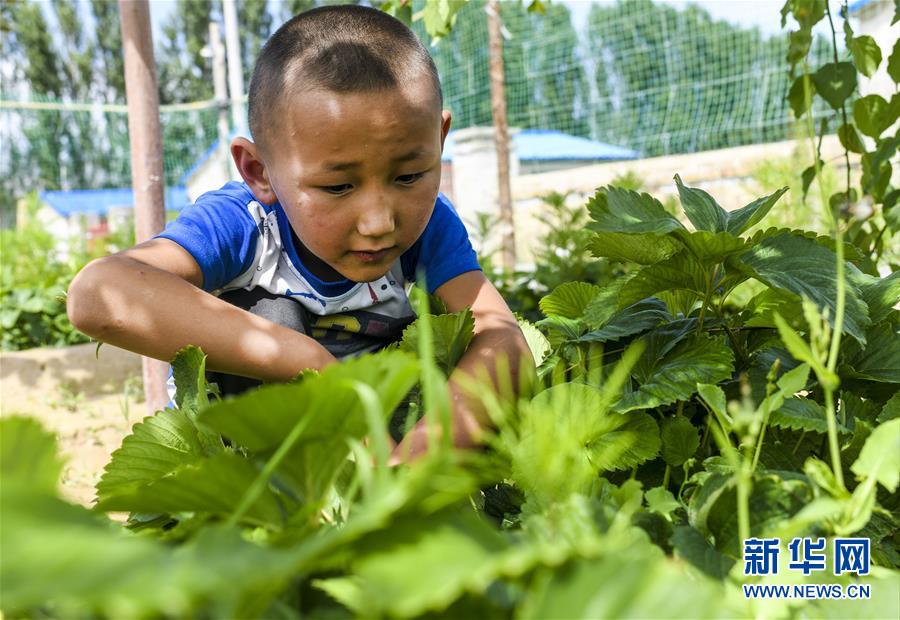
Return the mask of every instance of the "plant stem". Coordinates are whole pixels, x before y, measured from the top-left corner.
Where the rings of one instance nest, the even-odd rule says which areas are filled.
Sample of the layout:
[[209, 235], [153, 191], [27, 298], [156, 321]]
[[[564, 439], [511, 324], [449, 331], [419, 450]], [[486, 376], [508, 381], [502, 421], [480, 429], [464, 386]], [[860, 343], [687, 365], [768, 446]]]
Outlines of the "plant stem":
[[793, 455], [795, 455], [801, 444], [806, 434], [806, 430], [802, 431], [802, 432], [791, 453]]
[[669, 483], [670, 481], [671, 467], [668, 463], [665, 470], [664, 477], [662, 485], [664, 489], [668, 489]]
[[708, 443], [710, 432], [710, 425], [712, 421], [712, 414], [707, 415], [707, 422], [701, 442], [701, 446], [705, 449]]
[[706, 290], [698, 320], [698, 324], [696, 332], [697, 334], [701, 333], [703, 327], [704, 319], [712, 294], [714, 283], [718, 270], [719, 265], [715, 265], [713, 271], [707, 279], [706, 286]]
[[234, 527], [262, 493], [269, 479], [299, 438], [311, 418], [307, 416], [300, 418], [272, 456], [268, 460], [263, 468], [243, 495], [237, 508], [226, 522], [226, 527]]
[[767, 426], [769, 415], [769, 409], [766, 407], [759, 435], [757, 440], [751, 467], [751, 471], [755, 471], [759, 460]]
[[[836, 31], [828, 2], [825, 2], [825, 8], [831, 31], [834, 63], [838, 64], [838, 50], [836, 40]], [[846, 202], [848, 209], [849, 207], [851, 185], [850, 174], [850, 170], [849, 151], [845, 147], [844, 152], [846, 171]], [[842, 121], [844, 125], [848, 124], [845, 104], [842, 101], [841, 106]], [[844, 19], [847, 19], [846, 15], [847, 7], [845, 1], [843, 5], [845, 13]]]
[[831, 390], [825, 389], [825, 409], [828, 432], [828, 441], [833, 471], [836, 481], [841, 488], [844, 488], [843, 472], [840, 460], [840, 453], [837, 435], [833, 394]]
[[[842, 230], [840, 223], [831, 210], [820, 175], [819, 158], [816, 154], [814, 162], [821, 200], [834, 228], [836, 263], [836, 308], [829, 352], [827, 362], [827, 368], [832, 374], [836, 369], [841, 339], [845, 307], [846, 286]], [[819, 377], [825, 395], [826, 407], [826, 419], [828, 426], [828, 441], [830, 448], [832, 470], [839, 485], [844, 487], [838, 444], [833, 397], [834, 385], [823, 377]], [[810, 141], [814, 143], [815, 137], [810, 104], [807, 114], [807, 130]], [[804, 63], [805, 72], [804, 87], [806, 100], [811, 100], [808, 66]]]

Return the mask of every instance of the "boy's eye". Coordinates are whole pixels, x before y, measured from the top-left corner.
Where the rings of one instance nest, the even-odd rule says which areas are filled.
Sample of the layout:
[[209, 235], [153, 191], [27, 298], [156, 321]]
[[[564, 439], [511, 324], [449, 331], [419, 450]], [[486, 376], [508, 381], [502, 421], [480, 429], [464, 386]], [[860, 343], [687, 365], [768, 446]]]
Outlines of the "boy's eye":
[[324, 186], [320, 188], [327, 193], [338, 195], [343, 194], [350, 190], [352, 186], [348, 184], [340, 184], [342, 185]]
[[423, 171], [418, 173], [397, 176], [396, 180], [399, 184], [410, 185], [414, 183], [424, 175]]

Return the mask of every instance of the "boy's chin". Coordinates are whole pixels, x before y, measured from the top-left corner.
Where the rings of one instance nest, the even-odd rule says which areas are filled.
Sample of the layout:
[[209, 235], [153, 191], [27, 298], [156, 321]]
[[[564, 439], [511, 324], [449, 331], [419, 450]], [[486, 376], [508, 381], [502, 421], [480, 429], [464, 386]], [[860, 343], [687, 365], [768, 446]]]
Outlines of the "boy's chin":
[[349, 268], [350, 269], [343, 269], [339, 272], [349, 280], [356, 282], [373, 282], [385, 276], [390, 271], [390, 265], [382, 266], [383, 265], [373, 266]]

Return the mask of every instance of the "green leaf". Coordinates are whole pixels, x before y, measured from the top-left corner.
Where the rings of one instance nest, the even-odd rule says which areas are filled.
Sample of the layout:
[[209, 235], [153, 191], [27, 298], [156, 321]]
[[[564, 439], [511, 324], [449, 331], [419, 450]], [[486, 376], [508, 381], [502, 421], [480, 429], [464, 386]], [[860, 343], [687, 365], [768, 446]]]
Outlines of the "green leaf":
[[307, 549], [301, 545], [295, 553], [262, 547], [244, 540], [240, 532], [209, 524], [178, 548], [144, 536], [136, 536], [83, 508], [67, 504], [50, 496], [14, 491], [5, 484], [1, 490], [3, 561], [0, 565], [4, 614], [16, 617], [34, 617], [34, 609], [52, 609], [55, 616], [63, 618], [90, 617], [126, 618], [173, 617], [207, 617], [218, 614], [227, 617], [260, 617], [279, 589], [275, 584], [287, 583], [305, 563], [296, 561]]
[[664, 303], [657, 299], [652, 298], [637, 303], [623, 310], [617, 314], [603, 327], [588, 333], [580, 337], [578, 341], [587, 342], [603, 342], [619, 339], [646, 331], [664, 322], [673, 320]]
[[889, 127], [891, 123], [885, 124], [888, 117], [888, 110], [889, 104], [884, 98], [876, 94], [870, 94], [855, 101], [853, 105], [853, 116], [858, 128], [863, 134], [876, 139]]
[[644, 233], [654, 233], [660, 236], [684, 226], [679, 221], [666, 211], [660, 202], [648, 194], [636, 192], [615, 187], [609, 187], [598, 191], [588, 202], [587, 206], [593, 221], [587, 228], [597, 232], [614, 232], [635, 234]]
[[838, 388], [839, 382], [838, 377], [832, 372], [826, 368], [824, 360], [820, 359], [814, 355], [809, 345], [776, 311], [772, 316], [780, 336], [786, 348], [794, 358], [809, 365], [814, 371], [820, 382], [834, 390]]
[[805, 79], [810, 77], [807, 73], [795, 79], [786, 98], [793, 112], [796, 119], [800, 119], [810, 108], [816, 92], [814, 83], [812, 79]]
[[[682, 566], [667, 560], [658, 548], [643, 542], [627, 547], [627, 551], [610, 553], [593, 559], [578, 559], [558, 567], [549, 567], [537, 575], [517, 616], [523, 620], [545, 620], [549, 618], [652, 618], [664, 615], [669, 618], [708, 618], [752, 615], [746, 610], [734, 611], [729, 603], [723, 599], [721, 587], [710, 579], [687, 574]], [[653, 549], [651, 554], [645, 548]]]
[[682, 290], [687, 290], [703, 298], [706, 294], [708, 270], [692, 255], [688, 251], [684, 251], [656, 264], [647, 266], [642, 269], [623, 286], [618, 298], [619, 308], [625, 308], [663, 291]]
[[555, 347], [568, 340], [576, 340], [586, 332], [586, 326], [584, 321], [555, 316], [551, 316], [538, 322], [537, 325], [546, 329], [551, 346]]
[[512, 548], [507, 539], [472, 512], [449, 509], [430, 516], [427, 521], [409, 518], [394, 524], [378, 536], [371, 536], [358, 546], [350, 566], [366, 604], [364, 616], [416, 617], [430, 611], [444, 609], [467, 591], [478, 593], [483, 592], [497, 579], [506, 574], [518, 574], [528, 569], [540, 557], [525, 545]]
[[728, 232], [720, 232], [675, 230], [673, 233], [697, 259], [708, 265], [721, 262], [730, 256], [744, 251], [746, 243], [743, 239]]
[[850, 274], [852, 280], [862, 294], [864, 300], [869, 308], [869, 317], [873, 324], [881, 322], [889, 316], [900, 298], [900, 271], [895, 271], [885, 278], [878, 278], [858, 271]]
[[176, 386], [175, 401], [178, 408], [186, 411], [193, 416], [209, 404], [205, 374], [205, 363], [206, 357], [198, 347], [188, 346], [178, 352], [172, 362], [172, 370]]
[[535, 325], [524, 319], [518, 318], [518, 324], [525, 338], [533, 357], [536, 366], [540, 365], [550, 353], [552, 347], [548, 340]]
[[350, 451], [348, 439], [360, 439], [370, 431], [361, 403], [353, 386], [358, 383], [373, 388], [379, 397], [381, 413], [385, 422], [416, 382], [418, 375], [418, 364], [411, 355], [397, 351], [384, 351], [329, 366], [320, 373], [295, 384], [265, 386], [253, 392], [212, 405], [201, 414], [200, 420], [224, 435], [236, 444], [263, 458], [269, 457], [299, 425], [299, 436], [277, 470], [299, 499], [311, 505], [321, 502]]
[[58, 459], [56, 439], [53, 434], [45, 430], [39, 422], [31, 418], [11, 416], [0, 418], [0, 477], [3, 485], [17, 485], [34, 492], [53, 494], [57, 488], [63, 463]]
[[612, 260], [624, 262], [633, 262], [646, 265], [655, 263], [665, 259], [679, 251], [682, 246], [673, 238], [652, 233], [635, 234], [614, 232], [594, 232], [589, 242], [588, 247], [593, 256], [608, 258]]
[[882, 60], [882, 54], [880, 49], [875, 40], [871, 36], [865, 35], [852, 38], [849, 43], [849, 48], [852, 54], [854, 62], [860, 73], [868, 77], [872, 77], [876, 71]]
[[[755, 476], [749, 501], [750, 535], [756, 537], [765, 537], [808, 504], [812, 497], [808, 484], [802, 479], [784, 479], [772, 474]], [[708, 530], [714, 537], [718, 549], [724, 553], [738, 557], [742, 547], [738, 532], [736, 491], [731, 487], [719, 496], [709, 513], [706, 523]]]
[[[244, 495], [260, 472], [248, 459], [236, 454], [222, 453], [211, 458], [183, 466], [167, 476], [140, 488], [134, 488], [98, 502], [97, 509], [105, 511], [122, 511], [154, 514], [159, 513], [202, 512], [214, 515], [229, 516], [238, 508]], [[244, 514], [244, 521], [254, 524], [278, 527], [283, 524], [285, 517], [284, 497], [278, 499], [270, 489], [265, 489]]]
[[583, 319], [591, 329], [596, 329], [601, 327], [607, 323], [618, 311], [618, 296], [622, 288], [629, 278], [627, 276], [617, 278], [608, 284], [602, 287], [598, 293], [594, 296], [585, 308], [583, 314]]
[[649, 360], [646, 366], [648, 374], [635, 391], [622, 397], [615, 407], [616, 411], [625, 412], [637, 409], [646, 409], [674, 403], [679, 400], [687, 400], [696, 392], [698, 383], [715, 383], [731, 378], [733, 370], [733, 354], [726, 344], [723, 337], [714, 338], [701, 336], [685, 340], [661, 359]]
[[892, 493], [896, 491], [900, 477], [900, 419], [894, 419], [879, 425], [872, 433], [867, 440], [858, 459], [852, 464], [851, 469], [860, 480], [873, 477]]
[[[825, 409], [816, 402], [806, 398], [795, 397], [786, 398], [780, 408], [770, 413], [769, 424], [775, 427], [798, 431], [813, 432], [823, 434], [827, 433], [827, 423]], [[840, 432], [845, 433], [849, 432], [847, 428], [838, 423], [837, 426]]]
[[659, 432], [655, 422], [646, 414], [621, 415], [608, 410], [612, 395], [583, 384], [565, 383], [541, 392], [521, 411], [522, 418], [518, 436], [509, 446], [514, 481], [529, 495], [544, 506], [562, 500], [574, 493], [587, 493], [596, 479], [597, 472], [630, 468], [654, 457], [659, 449]]
[[657, 513], [665, 517], [670, 519], [672, 513], [679, 509], [681, 505], [674, 497], [671, 492], [662, 487], [654, 487], [646, 492], [645, 497], [649, 511]]
[[895, 84], [900, 84], [900, 39], [898, 39], [894, 45], [888, 60], [887, 71], [889, 75]]
[[826, 63], [816, 71], [812, 77], [817, 92], [835, 109], [840, 109], [842, 105], [855, 89], [857, 84], [856, 69], [851, 62]]
[[423, 18], [426, 31], [431, 38], [433, 44], [450, 34], [456, 21], [458, 11], [466, 5], [466, 0], [435, 0], [425, 3], [421, 13], [413, 15], [414, 20]]
[[548, 316], [559, 316], [570, 319], [578, 319], [582, 317], [586, 308], [591, 301], [601, 290], [599, 286], [581, 282], [567, 282], [554, 289], [551, 293], [540, 300], [539, 305], [542, 312]]
[[[741, 256], [740, 260], [752, 270], [756, 278], [770, 286], [786, 290], [813, 301], [819, 309], [828, 308], [828, 318], [832, 326], [836, 310], [837, 282], [835, 254], [813, 240], [785, 233], [763, 239]], [[845, 302], [844, 331], [861, 342], [865, 342], [865, 328], [870, 324], [867, 308], [855, 286], [847, 282]]]
[[666, 463], [673, 467], [679, 467], [695, 454], [700, 442], [697, 430], [688, 419], [682, 416], [664, 419], [661, 428], [661, 454]]
[[595, 424], [593, 438], [589, 440], [587, 447], [590, 461], [600, 472], [630, 469], [655, 457], [659, 450], [660, 443], [658, 426], [652, 417], [644, 413], [632, 412], [624, 415], [611, 413]]
[[805, 461], [803, 470], [807, 477], [815, 483], [820, 488], [826, 491], [830, 496], [843, 499], [849, 498], [849, 494], [843, 486], [838, 484], [834, 474], [829, 466], [822, 461], [814, 457], [810, 457]]
[[806, 168], [801, 174], [803, 196], [805, 198], [812, 183], [816, 176], [818, 170], [820, 171], [824, 168], [825, 164], [822, 160], [818, 160], [818, 167], [814, 164]]
[[713, 508], [722, 495], [735, 487], [735, 480], [729, 468], [727, 473], [714, 471], [705, 477], [690, 497], [688, 505], [688, 515], [690, 524], [699, 530], [703, 535], [709, 534], [708, 521]]
[[767, 288], [753, 297], [747, 304], [746, 310], [751, 316], [743, 324], [747, 327], [776, 327], [774, 315], [778, 314], [790, 321], [788, 324], [795, 330], [806, 330], [806, 324], [803, 317], [801, 300], [797, 295], [780, 289]]
[[789, 32], [789, 47], [787, 59], [792, 66], [807, 56], [812, 42], [811, 31], [804, 29]]
[[[465, 309], [458, 312], [438, 315], [430, 315], [429, 320], [432, 334], [434, 357], [435, 364], [447, 375], [451, 373], [467, 349], [474, 335], [474, 318], [470, 309]], [[404, 330], [399, 349], [414, 355], [418, 355], [419, 324], [417, 320]]]
[[877, 424], [882, 424], [886, 422], [900, 418], [900, 390], [898, 390], [885, 404], [881, 411], [876, 419]]
[[[873, 381], [889, 383], [900, 383], [900, 331], [889, 322], [886, 321], [875, 326], [867, 332], [868, 346], [844, 362], [851, 368], [847, 374], [853, 377]], [[842, 368], [842, 374], [846, 370]]]
[[685, 560], [704, 573], [715, 579], [723, 580], [729, 573], [736, 561], [722, 554], [711, 545], [696, 528], [688, 526], [677, 526], [673, 534], [671, 541], [677, 556]]
[[120, 448], [114, 451], [96, 488], [98, 501], [103, 502], [119, 495], [130, 495], [134, 490], [160, 479], [181, 466], [197, 462], [206, 456], [205, 445], [196, 426], [185, 410], [166, 409], [135, 424], [130, 435], [126, 436]]
[[[873, 154], [872, 152], [870, 161], [871, 169], [876, 170], [884, 169], [884, 174], [889, 177], [891, 169], [889, 161], [894, 155], [900, 145], [900, 136], [896, 135], [882, 139], [877, 141], [877, 148]], [[895, 95], [892, 99], [892, 106], [896, 100], [898, 109], [900, 109], [900, 95]], [[895, 114], [892, 121], [897, 119]]]
[[722, 232], [726, 230], [727, 215], [724, 209], [716, 202], [714, 198], [702, 189], [686, 187], [677, 173], [674, 178], [676, 183], [683, 208], [688, 218], [697, 230], [713, 232]]
[[708, 384], [698, 384], [698, 394], [703, 401], [713, 413], [725, 426], [724, 430], [730, 433], [730, 418], [727, 413], [727, 402], [725, 393], [719, 386]]
[[841, 143], [845, 149], [851, 152], [861, 154], [867, 152], [861, 136], [853, 125], [847, 124], [840, 125], [838, 132], [838, 136]]
[[782, 397], [789, 397], [798, 392], [806, 388], [810, 370], [810, 366], [801, 363], [800, 365], [783, 373], [777, 380], [776, 384]]
[[726, 231], [734, 235], [739, 235], [758, 223], [762, 220], [781, 197], [790, 188], [786, 187], [782, 188], [769, 195], [757, 199], [742, 208], [727, 213]]

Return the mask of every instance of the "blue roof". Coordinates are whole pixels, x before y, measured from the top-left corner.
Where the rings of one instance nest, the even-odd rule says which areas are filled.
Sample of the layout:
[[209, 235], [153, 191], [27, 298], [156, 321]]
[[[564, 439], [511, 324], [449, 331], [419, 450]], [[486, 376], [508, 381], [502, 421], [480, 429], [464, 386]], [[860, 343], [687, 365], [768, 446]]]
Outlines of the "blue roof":
[[[80, 213], [105, 215], [112, 207], [134, 207], [134, 193], [132, 188], [112, 188], [114, 189], [43, 191], [40, 195], [40, 199], [62, 215], [67, 216]], [[165, 188], [165, 209], [179, 211], [190, 204], [185, 187], [179, 186]]]
[[873, 2], [873, 0], [857, 0], [849, 4], [848, 9], [848, 13], [852, 14], [857, 12]]
[[[639, 157], [639, 152], [629, 149], [567, 134], [554, 130], [521, 130], [512, 137], [520, 161], [533, 162], [539, 161], [592, 160], [616, 160], [635, 159]], [[442, 161], [452, 161], [455, 142], [454, 137], [455, 132], [451, 132], [446, 139], [442, 157]]]

